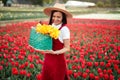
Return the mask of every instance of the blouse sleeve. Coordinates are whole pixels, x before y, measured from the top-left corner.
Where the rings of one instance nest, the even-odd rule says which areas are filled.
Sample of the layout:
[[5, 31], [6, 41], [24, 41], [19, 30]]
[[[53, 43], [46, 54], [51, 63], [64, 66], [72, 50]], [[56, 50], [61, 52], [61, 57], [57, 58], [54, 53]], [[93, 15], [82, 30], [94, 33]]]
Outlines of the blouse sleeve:
[[70, 39], [70, 29], [69, 31], [68, 27], [64, 26], [61, 30], [62, 35], [62, 39]]

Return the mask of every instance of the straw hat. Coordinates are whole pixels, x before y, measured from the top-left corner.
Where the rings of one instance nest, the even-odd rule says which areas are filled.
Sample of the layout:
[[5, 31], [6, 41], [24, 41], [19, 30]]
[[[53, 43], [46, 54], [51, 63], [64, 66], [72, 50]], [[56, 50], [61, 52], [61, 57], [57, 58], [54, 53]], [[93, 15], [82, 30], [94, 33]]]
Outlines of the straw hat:
[[60, 11], [66, 14], [67, 18], [72, 18], [72, 14], [68, 12], [65, 8], [65, 5], [63, 4], [57, 3], [52, 7], [46, 8], [44, 9], [44, 13], [49, 16], [51, 15], [51, 11], [55, 10]]

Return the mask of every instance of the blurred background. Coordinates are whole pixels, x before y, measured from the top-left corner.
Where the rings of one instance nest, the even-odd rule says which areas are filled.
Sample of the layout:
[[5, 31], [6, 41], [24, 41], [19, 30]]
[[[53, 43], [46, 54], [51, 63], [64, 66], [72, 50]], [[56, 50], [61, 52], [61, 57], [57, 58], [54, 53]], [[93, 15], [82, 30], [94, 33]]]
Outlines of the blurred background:
[[120, 20], [120, 0], [0, 0], [0, 22], [2, 23], [6, 21], [14, 20], [18, 20], [35, 19], [33, 20], [46, 19], [47, 17], [47, 16], [43, 14], [43, 10], [45, 7], [52, 6], [56, 3], [58, 2], [64, 4], [65, 4], [65, 5], [68, 10], [69, 11], [73, 14], [74, 18], [90, 18], [95, 19], [93, 18], [102, 19], [113, 19]]
[[[48, 6], [53, 4], [57, 2], [64, 3], [64, 4], [69, 2], [69, 3], [73, 5], [70, 6], [76, 5], [77, 6], [82, 6], [80, 5], [86, 6], [82, 4], [81, 5], [75, 4], [74, 5], [75, 1], [79, 2], [77, 3], [82, 2], [86, 2], [91, 3], [89, 2], [97, 4], [92, 6], [101, 7], [113, 7], [111, 8], [115, 7], [113, 8], [120, 7], [120, 0], [4, 0], [0, 0], [1, 4], [1, 6], [10, 6], [8, 7], [13, 6], [20, 6], [21, 5], [22, 7], [23, 3], [25, 5], [35, 5], [44, 6]], [[73, 3], [70, 2], [74, 1]]]

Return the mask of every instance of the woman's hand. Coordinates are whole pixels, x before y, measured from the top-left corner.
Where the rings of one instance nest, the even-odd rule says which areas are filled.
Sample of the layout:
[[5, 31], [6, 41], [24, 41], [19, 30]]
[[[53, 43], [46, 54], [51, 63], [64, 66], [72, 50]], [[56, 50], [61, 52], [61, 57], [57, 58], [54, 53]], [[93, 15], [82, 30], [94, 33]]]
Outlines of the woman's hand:
[[36, 50], [43, 53], [52, 54], [54, 54], [56, 52], [52, 50]]

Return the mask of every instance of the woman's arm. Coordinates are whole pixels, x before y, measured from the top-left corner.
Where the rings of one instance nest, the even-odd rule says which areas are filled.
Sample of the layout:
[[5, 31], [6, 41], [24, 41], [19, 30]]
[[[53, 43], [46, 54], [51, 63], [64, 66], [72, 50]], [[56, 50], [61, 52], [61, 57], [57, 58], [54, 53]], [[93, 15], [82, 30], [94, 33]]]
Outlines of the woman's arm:
[[70, 39], [65, 39], [63, 40], [64, 46], [63, 48], [59, 50], [53, 51], [54, 54], [59, 54], [64, 53], [70, 50]]

